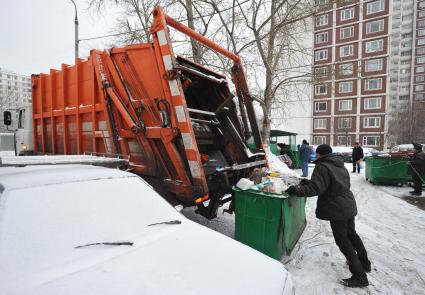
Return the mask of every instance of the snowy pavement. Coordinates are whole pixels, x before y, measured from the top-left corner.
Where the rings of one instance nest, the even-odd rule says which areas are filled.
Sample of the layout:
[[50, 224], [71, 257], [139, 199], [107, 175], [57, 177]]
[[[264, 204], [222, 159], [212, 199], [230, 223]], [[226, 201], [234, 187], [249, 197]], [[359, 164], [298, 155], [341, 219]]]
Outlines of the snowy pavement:
[[[403, 187], [375, 186], [365, 181], [363, 174], [351, 174], [352, 192], [356, 197], [359, 214], [356, 218], [356, 229], [363, 240], [372, 262], [372, 272], [368, 275], [370, 286], [362, 289], [353, 289], [344, 287], [338, 283], [339, 279], [351, 276], [345, 263], [345, 259], [335, 244], [330, 227], [328, 222], [319, 220], [315, 216], [316, 198], [309, 198], [306, 207], [307, 227], [299, 242], [289, 257], [284, 257], [282, 261], [292, 275], [293, 280], [299, 294], [425, 294], [425, 211], [400, 198], [409, 195], [410, 187]], [[220, 212], [216, 219], [209, 221], [193, 212], [193, 209], [187, 208], [183, 212], [187, 217], [230, 237], [234, 236], [234, 216]], [[347, 165], [347, 169], [351, 169], [352, 165]]]

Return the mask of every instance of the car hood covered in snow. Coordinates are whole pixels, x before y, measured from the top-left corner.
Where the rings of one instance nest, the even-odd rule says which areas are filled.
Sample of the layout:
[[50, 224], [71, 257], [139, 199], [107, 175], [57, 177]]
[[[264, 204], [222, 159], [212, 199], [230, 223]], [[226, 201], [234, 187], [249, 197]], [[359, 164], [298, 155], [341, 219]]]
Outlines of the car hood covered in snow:
[[[76, 294], [80, 295], [139, 294], [281, 294], [285, 286], [292, 289], [289, 276], [282, 264], [242, 244], [187, 219], [173, 208], [142, 180], [133, 174], [112, 169], [74, 165], [65, 166], [6, 168], [0, 169], [0, 255], [0, 294], [39, 295]], [[77, 248], [75, 247], [94, 243], [131, 241], [134, 245], [94, 245]]]
[[52, 260], [50, 266], [35, 273], [30, 273], [6, 282], [1, 282], [0, 294], [38, 294], [43, 295], [72, 294], [103, 294], [244, 294], [282, 294], [284, 287], [291, 288], [292, 284], [286, 271], [281, 264], [249, 248], [185, 219], [182, 224], [152, 226], [144, 236], [134, 240], [134, 246], [93, 246], [69, 250], [82, 254], [79, 259], [59, 264]]

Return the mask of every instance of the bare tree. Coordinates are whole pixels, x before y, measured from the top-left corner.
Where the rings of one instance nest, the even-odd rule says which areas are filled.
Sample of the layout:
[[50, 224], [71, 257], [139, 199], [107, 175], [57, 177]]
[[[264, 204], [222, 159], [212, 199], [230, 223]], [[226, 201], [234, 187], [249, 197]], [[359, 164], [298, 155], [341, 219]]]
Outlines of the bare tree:
[[[263, 141], [268, 142], [269, 133], [271, 126], [271, 117], [273, 109], [281, 111], [283, 117], [285, 101], [297, 97], [296, 90], [305, 91], [305, 83], [312, 82], [311, 63], [311, 50], [309, 42], [304, 42], [303, 37], [310, 39], [311, 18], [316, 12], [312, 0], [177, 0], [175, 1], [161, 1], [161, 5], [165, 6], [167, 12], [180, 21], [186, 22], [189, 27], [208, 37], [234, 53], [242, 55], [253, 96], [258, 102], [263, 114], [262, 123], [262, 135]], [[90, 6], [98, 9], [110, 2], [120, 6], [128, 17], [118, 23], [119, 32], [129, 32], [120, 41], [128, 43], [149, 41], [148, 32], [150, 17], [149, 13], [158, 2], [154, 0], [145, 1], [133, 0], [89, 0]], [[231, 63], [213, 51], [207, 51], [198, 43], [186, 39], [186, 44], [181, 44], [182, 52], [187, 52], [187, 44], [190, 44], [192, 57], [195, 62], [202, 62], [214, 68], [230, 73]], [[171, 36], [177, 41], [179, 36]], [[146, 37], [141, 37], [142, 32]]]

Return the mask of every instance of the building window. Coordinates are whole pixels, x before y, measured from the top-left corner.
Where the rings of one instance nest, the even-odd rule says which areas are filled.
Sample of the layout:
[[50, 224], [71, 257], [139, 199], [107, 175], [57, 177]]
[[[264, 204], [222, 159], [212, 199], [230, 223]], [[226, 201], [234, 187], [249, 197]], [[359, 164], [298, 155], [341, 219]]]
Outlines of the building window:
[[419, 64], [425, 63], [425, 56], [421, 56], [423, 57], [417, 57], [416, 59], [416, 63]]
[[376, 109], [380, 109], [381, 107], [381, 98], [377, 97], [379, 98], [366, 98], [364, 101], [364, 109], [367, 110]]
[[417, 36], [424, 36], [425, 34], [425, 29], [419, 29], [417, 32]]
[[412, 71], [410, 69], [400, 69], [400, 74], [408, 74]]
[[348, 111], [352, 110], [352, 100], [340, 100], [339, 103], [339, 110], [342, 111]]
[[315, 112], [326, 112], [327, 110], [327, 102], [315, 102]]
[[415, 76], [415, 81], [418, 82], [424, 82], [425, 80], [425, 76], [421, 75], [419, 76]]
[[365, 117], [363, 127], [366, 128], [379, 128], [380, 126], [381, 118], [379, 117]]
[[380, 71], [382, 70], [383, 60], [381, 59], [372, 59], [370, 60], [366, 60], [365, 63], [365, 72], [369, 72]]
[[425, 11], [419, 11], [418, 17], [420, 18], [425, 17]]
[[327, 60], [328, 58], [328, 49], [323, 49], [325, 50], [321, 50], [315, 51], [315, 61]]
[[328, 14], [326, 14], [322, 15], [316, 16], [316, 26], [318, 27], [328, 25]]
[[423, 93], [418, 93], [416, 94], [415, 95], [415, 100], [421, 101], [425, 99], [425, 94]]
[[354, 36], [354, 26], [350, 26], [350, 27], [341, 28], [340, 31], [340, 39], [344, 39], [351, 38]]
[[409, 100], [410, 99], [410, 95], [401, 95], [403, 96], [399, 96], [398, 99], [398, 100], [402, 101]]
[[420, 92], [424, 91], [425, 89], [425, 85], [423, 84], [418, 84], [420, 85], [415, 85], [415, 91]]
[[352, 118], [339, 118], [338, 121], [338, 128], [341, 129], [350, 129], [352, 126]]
[[378, 52], [383, 50], [383, 39], [378, 39], [380, 40], [374, 40], [366, 42], [366, 53]]
[[328, 4], [328, 0], [316, 0], [316, 4], [322, 6], [327, 5]]
[[425, 2], [421, 1], [419, 1], [418, 6], [420, 9], [421, 9], [425, 8]]
[[402, 16], [402, 22], [411, 22], [413, 19], [413, 15], [406, 15]]
[[402, 39], [412, 38], [413, 36], [413, 34], [411, 33], [406, 33], [401, 35]]
[[341, 146], [351, 146], [351, 136], [339, 136], [337, 137], [338, 145]]
[[317, 33], [316, 36], [315, 43], [317, 44], [324, 43], [328, 42], [328, 32], [325, 32], [321, 33]]
[[425, 67], [423, 66], [419, 66], [414, 69], [416, 69], [416, 73], [421, 73], [425, 72]]
[[316, 67], [314, 70], [315, 77], [320, 77], [327, 76], [327, 67]]
[[366, 34], [376, 33], [379, 32], [384, 31], [384, 20], [383, 19], [379, 20], [373, 21], [366, 23]]
[[425, 20], [419, 20], [417, 23], [417, 27], [424, 27], [425, 25]]
[[379, 146], [380, 144], [380, 136], [363, 136], [363, 145], [366, 146]]
[[377, 90], [382, 89], [382, 78], [375, 78], [371, 79], [366, 79], [365, 82], [365, 89], [368, 90]]
[[327, 144], [326, 143], [326, 136], [314, 136], [314, 137], [313, 141], [315, 145]]
[[419, 38], [421, 39], [417, 39], [417, 44], [418, 46], [425, 45], [425, 38]]
[[350, 7], [352, 8], [349, 8], [341, 10], [340, 15], [341, 20], [343, 21], [351, 19], [355, 18], [354, 17], [355, 12], [354, 7]]
[[379, 1], [375, 1], [367, 3], [367, 14], [372, 14], [380, 12], [385, 10], [385, 4], [384, 0], [377, 0]]
[[340, 82], [339, 85], [339, 93], [351, 93], [353, 90], [353, 81], [347, 81], [345, 82]]
[[339, 71], [340, 75], [352, 75], [353, 73], [353, 63], [347, 63], [343, 64], [340, 64], [339, 67]]
[[410, 56], [411, 55], [411, 51], [402, 51], [400, 55], [403, 56]]
[[327, 123], [327, 119], [314, 119], [314, 129], [326, 129]]
[[315, 85], [315, 94], [318, 95], [326, 95], [327, 93], [327, 89], [326, 85], [322, 84], [318, 85]]
[[353, 55], [353, 45], [347, 45], [340, 47], [340, 57], [354, 56]]

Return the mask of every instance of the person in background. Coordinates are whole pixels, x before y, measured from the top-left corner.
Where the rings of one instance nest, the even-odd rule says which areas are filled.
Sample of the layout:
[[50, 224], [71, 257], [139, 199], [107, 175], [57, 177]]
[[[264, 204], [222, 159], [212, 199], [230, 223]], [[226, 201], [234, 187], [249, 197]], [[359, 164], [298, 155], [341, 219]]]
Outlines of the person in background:
[[304, 139], [302, 142], [302, 145], [298, 147], [299, 152], [300, 154], [300, 158], [302, 165], [302, 177], [308, 177], [308, 163], [310, 158], [311, 150], [307, 140]]
[[356, 171], [356, 165], [357, 167], [357, 172], [360, 173], [360, 163], [361, 161], [364, 157], [364, 153], [362, 148], [358, 142], [356, 142], [353, 148], [352, 155], [353, 166], [353, 170], [352, 173], [355, 173]]
[[361, 239], [356, 232], [355, 227], [355, 217], [357, 214], [357, 208], [354, 196], [350, 189], [350, 177], [348, 172], [344, 165], [344, 159], [342, 155], [332, 154], [332, 148], [328, 145], [324, 144], [317, 147], [316, 152], [317, 156], [316, 165], [310, 181], [305, 179], [297, 186], [291, 186], [285, 191], [289, 194], [302, 197], [307, 197], [318, 196], [316, 212], [316, 217], [320, 219], [329, 221], [336, 244], [347, 260], [352, 277], [341, 280], [342, 285], [350, 287], [364, 287], [369, 285], [366, 273], [371, 271], [371, 264], [368, 258], [367, 252]]
[[277, 156], [291, 168], [295, 168], [294, 165], [295, 159], [290, 146], [285, 144], [286, 143], [278, 143], [277, 145], [279, 149], [279, 156]]
[[414, 149], [415, 149], [415, 153], [409, 163], [409, 172], [412, 176], [413, 181], [414, 185], [414, 190], [410, 192], [413, 195], [421, 196], [422, 194], [422, 176], [424, 176], [425, 172], [425, 154], [422, 149], [423, 149], [422, 145], [418, 143], [413, 143]]

